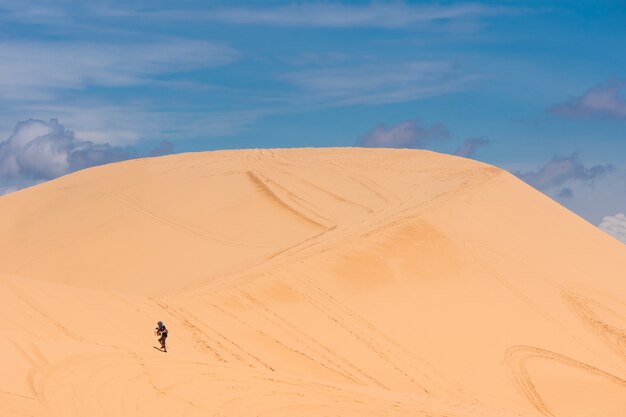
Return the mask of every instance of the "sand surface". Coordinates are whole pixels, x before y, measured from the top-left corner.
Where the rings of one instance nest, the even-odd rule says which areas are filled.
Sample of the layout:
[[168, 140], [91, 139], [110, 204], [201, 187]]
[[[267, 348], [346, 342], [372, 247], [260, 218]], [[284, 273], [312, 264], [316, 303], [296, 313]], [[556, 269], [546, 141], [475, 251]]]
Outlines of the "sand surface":
[[[296, 149], [210, 152], [131, 161], [89, 169], [0, 198], [0, 416], [234, 416], [626, 417], [626, 247], [502, 170], [465, 159], [423, 151], [346, 149]], [[152, 328], [162, 319], [170, 330], [168, 353], [159, 352]]]

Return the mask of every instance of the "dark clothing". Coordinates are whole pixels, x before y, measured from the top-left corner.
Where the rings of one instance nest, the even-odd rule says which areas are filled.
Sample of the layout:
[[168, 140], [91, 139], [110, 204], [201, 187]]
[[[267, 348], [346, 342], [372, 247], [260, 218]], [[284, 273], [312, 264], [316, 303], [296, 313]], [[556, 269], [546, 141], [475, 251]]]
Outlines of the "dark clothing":
[[154, 330], [156, 330], [156, 334], [161, 337], [158, 340], [161, 345], [161, 346], [165, 351], [166, 345], [166, 339], [168, 335], [168, 331], [164, 324], [163, 326], [159, 326]]
[[162, 327], [158, 327], [155, 329], [158, 335], [165, 335], [165, 337], [167, 337], [168, 331], [165, 325], [160, 326]]

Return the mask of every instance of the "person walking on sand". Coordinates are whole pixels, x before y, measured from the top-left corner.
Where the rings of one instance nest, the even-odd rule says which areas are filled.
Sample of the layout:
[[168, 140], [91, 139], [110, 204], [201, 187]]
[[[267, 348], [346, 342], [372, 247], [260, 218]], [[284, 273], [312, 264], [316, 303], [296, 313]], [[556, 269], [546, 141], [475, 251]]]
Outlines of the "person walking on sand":
[[157, 326], [155, 329], [155, 335], [160, 336], [158, 340], [161, 345], [161, 349], [163, 352], [167, 352], [166, 347], [166, 339], [168, 335], [168, 331], [166, 327], [163, 323], [162, 321], [158, 321]]

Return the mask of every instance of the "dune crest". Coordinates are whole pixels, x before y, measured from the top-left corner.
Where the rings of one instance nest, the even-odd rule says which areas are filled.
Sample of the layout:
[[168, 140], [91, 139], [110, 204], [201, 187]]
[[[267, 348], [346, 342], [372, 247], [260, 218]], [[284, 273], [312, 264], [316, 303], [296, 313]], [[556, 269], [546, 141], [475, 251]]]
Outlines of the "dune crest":
[[[509, 174], [497, 168], [466, 159], [424, 151], [345, 148], [223, 151], [134, 160], [85, 170], [0, 198], [0, 370], [0, 416], [140, 416], [160, 413], [191, 416], [431, 416], [622, 417], [626, 411], [626, 247]], [[157, 320], [164, 320], [170, 332], [168, 353], [158, 352], [152, 331]]]

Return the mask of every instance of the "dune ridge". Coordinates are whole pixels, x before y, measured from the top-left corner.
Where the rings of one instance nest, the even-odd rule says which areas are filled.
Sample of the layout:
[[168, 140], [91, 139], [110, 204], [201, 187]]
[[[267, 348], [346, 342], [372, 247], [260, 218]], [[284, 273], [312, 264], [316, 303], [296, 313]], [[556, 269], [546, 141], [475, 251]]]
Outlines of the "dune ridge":
[[[426, 151], [338, 148], [222, 151], [133, 160], [80, 171], [0, 198], [0, 370], [0, 416], [141, 416], [156, 413], [191, 416], [380, 416], [485, 417], [493, 416], [622, 417], [626, 414], [626, 247], [504, 171], [482, 163]], [[152, 331], [156, 320], [163, 320], [170, 330], [168, 353], [158, 352]]]

